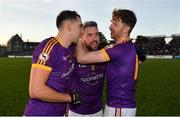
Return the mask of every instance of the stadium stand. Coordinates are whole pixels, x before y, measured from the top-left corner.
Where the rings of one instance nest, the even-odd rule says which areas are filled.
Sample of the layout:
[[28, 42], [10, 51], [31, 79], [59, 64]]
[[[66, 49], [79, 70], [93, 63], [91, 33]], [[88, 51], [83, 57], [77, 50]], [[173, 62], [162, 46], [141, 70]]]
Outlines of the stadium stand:
[[[168, 37], [164, 35], [152, 36], [146, 36], [140, 35], [135, 39], [133, 39], [133, 41], [135, 40], [135, 42], [137, 49], [141, 52], [146, 55], [170, 55], [174, 57], [178, 56], [179, 59], [180, 57], [180, 34], [173, 34], [170, 36], [169, 36], [171, 39], [172, 40], [168, 43], [167, 44], [165, 39]], [[6, 56], [10, 55], [21, 56], [31, 56], [34, 50], [39, 43], [40, 42], [25, 42], [21, 39], [23, 38], [17, 34], [15, 35], [13, 35], [7, 43], [7, 46], [0, 46], [0, 56]], [[103, 41], [103, 46], [107, 44], [107, 43], [112, 44], [114, 43], [114, 40], [109, 40], [109, 42], [107, 42]], [[101, 35], [103, 40], [106, 40], [105, 39], [104, 35]]]
[[171, 55], [180, 55], [180, 35], [174, 35], [176, 34], [172, 35], [172, 39], [169, 44], [169, 50]]
[[136, 46], [142, 50], [146, 55], [171, 55], [175, 56], [176, 55], [180, 55], [180, 35], [174, 35], [176, 34], [172, 35], [171, 34], [172, 40], [168, 43], [166, 44], [165, 38], [167, 37], [165, 35], [155, 36], [141, 36], [143, 35], [137, 36], [136, 43], [135, 41]]

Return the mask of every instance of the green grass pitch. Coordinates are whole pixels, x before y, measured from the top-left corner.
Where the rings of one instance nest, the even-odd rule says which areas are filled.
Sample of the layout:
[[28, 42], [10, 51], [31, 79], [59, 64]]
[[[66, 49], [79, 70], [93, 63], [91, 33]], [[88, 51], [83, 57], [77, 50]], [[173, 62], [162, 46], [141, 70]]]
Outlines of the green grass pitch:
[[[163, 115], [164, 116], [168, 116], [173, 115], [180, 116], [180, 64], [180, 60], [175, 59], [173, 60], [147, 60], [140, 65], [140, 71], [137, 86], [136, 92], [137, 102], [138, 107], [137, 108], [137, 115], [144, 116], [148, 115], [149, 117], [154, 115], [159, 116]], [[31, 64], [31, 59], [17, 58], [0, 58], [0, 116], [4, 115], [9, 116], [19, 115], [23, 115], [24, 108], [27, 102], [28, 98], [28, 88], [29, 76]]]

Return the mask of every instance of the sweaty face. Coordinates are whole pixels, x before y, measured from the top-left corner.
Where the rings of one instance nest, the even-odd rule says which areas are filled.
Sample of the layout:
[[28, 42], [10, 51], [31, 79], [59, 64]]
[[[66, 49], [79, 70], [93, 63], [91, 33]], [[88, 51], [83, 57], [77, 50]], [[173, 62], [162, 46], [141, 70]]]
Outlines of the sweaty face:
[[83, 36], [82, 34], [84, 42], [84, 43], [86, 47], [89, 51], [97, 50], [100, 43], [100, 39], [98, 29], [95, 27], [86, 27], [83, 31]]
[[116, 40], [122, 36], [122, 35], [125, 31], [125, 27], [126, 25], [120, 20], [122, 19], [118, 19], [113, 17], [112, 21], [111, 19], [111, 24], [109, 28], [111, 32], [111, 38]]

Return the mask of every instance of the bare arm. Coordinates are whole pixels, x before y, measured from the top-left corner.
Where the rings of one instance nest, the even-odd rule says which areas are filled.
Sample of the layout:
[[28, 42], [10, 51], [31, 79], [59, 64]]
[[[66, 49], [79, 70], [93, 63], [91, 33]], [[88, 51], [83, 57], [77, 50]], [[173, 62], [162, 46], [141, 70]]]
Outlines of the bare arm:
[[76, 56], [78, 62], [84, 64], [98, 63], [103, 62], [109, 61], [109, 59], [107, 55], [105, 54], [107, 53], [103, 53], [101, 50], [89, 52], [87, 50], [84, 46], [81, 40], [78, 42]]
[[63, 93], [58, 92], [51, 88], [46, 85], [46, 83], [48, 79], [50, 72], [51, 71], [44, 70], [39, 68], [33, 67], [31, 69], [30, 82], [29, 89], [30, 97], [33, 98], [37, 98], [44, 101], [51, 102], [71, 102], [71, 98], [69, 94]]

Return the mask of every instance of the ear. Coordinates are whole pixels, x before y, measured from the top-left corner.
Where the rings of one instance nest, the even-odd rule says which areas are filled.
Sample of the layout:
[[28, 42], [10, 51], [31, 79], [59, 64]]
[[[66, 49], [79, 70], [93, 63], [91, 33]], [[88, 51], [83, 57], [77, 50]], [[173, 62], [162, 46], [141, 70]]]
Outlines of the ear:
[[126, 24], [125, 31], [128, 32], [130, 31], [130, 27], [127, 25]]

